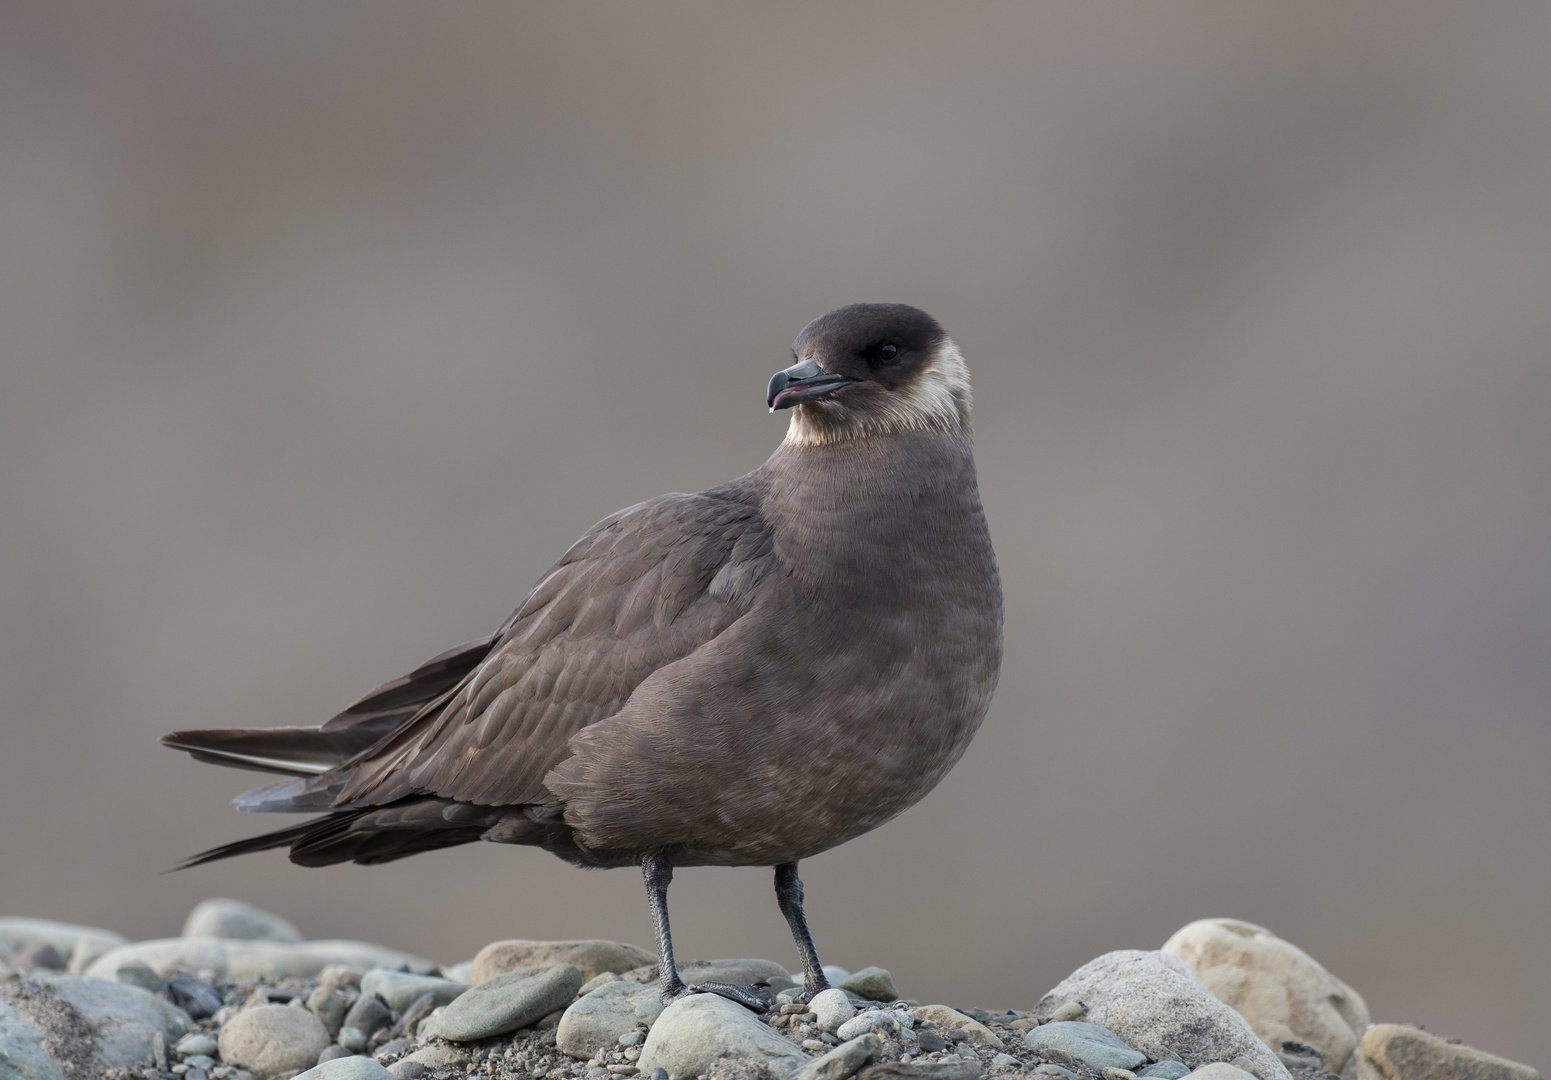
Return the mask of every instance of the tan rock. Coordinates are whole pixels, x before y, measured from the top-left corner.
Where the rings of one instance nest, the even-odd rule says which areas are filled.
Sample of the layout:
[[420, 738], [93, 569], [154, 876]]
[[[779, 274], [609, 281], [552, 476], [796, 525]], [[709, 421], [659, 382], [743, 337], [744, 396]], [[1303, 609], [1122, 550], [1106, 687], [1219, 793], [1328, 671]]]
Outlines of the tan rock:
[[1541, 1074], [1534, 1068], [1463, 1045], [1453, 1044], [1422, 1030], [1398, 1024], [1378, 1024], [1368, 1027], [1361, 1040], [1358, 1059], [1358, 1080], [1541, 1080]]
[[1184, 960], [1215, 996], [1241, 1013], [1265, 1044], [1278, 1051], [1287, 1040], [1309, 1044], [1325, 1054], [1330, 1072], [1340, 1072], [1348, 1061], [1370, 1019], [1367, 1006], [1359, 994], [1300, 949], [1259, 926], [1233, 919], [1210, 919], [1194, 922], [1177, 931], [1162, 948]]
[[974, 1045], [999, 1049], [1004, 1049], [1005, 1043], [988, 1028], [972, 1018], [944, 1005], [931, 1004], [910, 1009], [912, 1015], [919, 1021], [932, 1020], [944, 1031], [962, 1031], [967, 1041]]
[[655, 962], [655, 955], [634, 945], [606, 940], [535, 941], [519, 939], [512, 939], [488, 943], [474, 958], [471, 971], [471, 981], [477, 985], [497, 975], [527, 967], [548, 967], [558, 963], [570, 964], [580, 969], [585, 981], [607, 971], [624, 972]]
[[317, 1064], [318, 1055], [331, 1041], [324, 1024], [308, 1010], [281, 1005], [263, 1005], [241, 1011], [222, 1026], [219, 1036], [219, 1052], [224, 1063], [252, 1072], [259, 1080], [284, 1080]]

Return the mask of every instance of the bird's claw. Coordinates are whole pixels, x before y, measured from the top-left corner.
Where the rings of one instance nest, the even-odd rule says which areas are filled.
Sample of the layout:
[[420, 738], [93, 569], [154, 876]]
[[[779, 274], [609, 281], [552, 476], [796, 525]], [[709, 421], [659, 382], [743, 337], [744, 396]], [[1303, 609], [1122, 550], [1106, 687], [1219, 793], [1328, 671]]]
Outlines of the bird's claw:
[[661, 995], [664, 1006], [692, 994], [711, 993], [735, 1002], [757, 1013], [769, 1012], [774, 1002], [774, 997], [767, 986], [740, 986], [728, 983], [703, 982], [695, 984], [680, 984], [675, 987], [665, 987]]

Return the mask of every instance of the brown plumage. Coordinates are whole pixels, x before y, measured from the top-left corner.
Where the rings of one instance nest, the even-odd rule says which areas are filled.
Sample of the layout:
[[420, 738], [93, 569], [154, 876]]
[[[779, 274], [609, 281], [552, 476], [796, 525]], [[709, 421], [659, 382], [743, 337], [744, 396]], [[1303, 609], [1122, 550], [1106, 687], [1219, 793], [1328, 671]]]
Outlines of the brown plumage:
[[[195, 856], [187, 865], [283, 845], [298, 864], [377, 863], [474, 840], [536, 845], [583, 866], [643, 865], [652, 898], [667, 997], [686, 992], [673, 966], [664, 899], [672, 865], [776, 865], [778, 898], [804, 954], [809, 994], [826, 987], [803, 920], [795, 863], [872, 829], [922, 798], [961, 756], [987, 709], [1000, 665], [1002, 600], [998, 575], [978, 495], [970, 443], [968, 374], [955, 346], [929, 315], [902, 305], [851, 305], [814, 320], [793, 345], [796, 363], [771, 379], [767, 403], [794, 411], [786, 442], [756, 471], [703, 493], [662, 495], [607, 517], [573, 545], [494, 636], [452, 650], [374, 692], [320, 727], [175, 733], [162, 742], [208, 761], [291, 774], [296, 779], [240, 795], [235, 804], [250, 810], [325, 811], [323, 817]], [[763, 997], [745, 988], [704, 986], [758, 1008]]]

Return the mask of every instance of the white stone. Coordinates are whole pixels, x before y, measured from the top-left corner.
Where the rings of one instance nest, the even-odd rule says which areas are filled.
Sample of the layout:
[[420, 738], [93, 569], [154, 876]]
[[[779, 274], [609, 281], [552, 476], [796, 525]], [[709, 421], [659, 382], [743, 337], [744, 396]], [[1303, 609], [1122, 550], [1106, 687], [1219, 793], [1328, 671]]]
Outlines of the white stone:
[[814, 996], [808, 1007], [817, 1017], [816, 1024], [821, 1030], [833, 1033], [843, 1024], [855, 1016], [856, 1011], [847, 994], [837, 987], [832, 987]]
[[1257, 1035], [1276, 1052], [1288, 1040], [1312, 1045], [1326, 1056], [1326, 1069], [1339, 1074], [1348, 1062], [1371, 1018], [1362, 997], [1302, 950], [1255, 924], [1229, 919], [1206, 919], [1191, 923], [1174, 934], [1162, 948], [1185, 961], [1211, 992], [1243, 1015]]
[[1183, 960], [1171, 953], [1122, 950], [1101, 956], [1076, 970], [1036, 1004], [1032, 1015], [1044, 1022], [1063, 1006], [1079, 1001], [1084, 1008], [1083, 1021], [1109, 1029], [1130, 1046], [1156, 1060], [1176, 1055], [1193, 1068], [1223, 1060], [1255, 1075], [1260, 1080], [1290, 1080], [1289, 1072], [1238, 1013], [1212, 995]]
[[131, 962], [143, 963], [164, 977], [181, 971], [192, 972], [207, 969], [221, 975], [227, 973], [227, 953], [225, 944], [216, 938], [175, 938], [150, 940], [117, 947], [97, 958], [86, 970], [85, 975], [114, 979], [120, 965]]
[[259, 1080], [284, 1080], [316, 1064], [320, 1054], [330, 1043], [329, 1035], [322, 1022], [306, 1009], [280, 1005], [261, 1005], [241, 1011], [222, 1026], [219, 1037], [219, 1049], [224, 1062], [252, 1072]]
[[654, 1068], [664, 1068], [670, 1076], [695, 1077], [708, 1073], [714, 1060], [740, 1058], [752, 1060], [763, 1080], [784, 1080], [808, 1061], [804, 1053], [741, 1005], [711, 993], [686, 995], [665, 1009], [652, 1027], [637, 1064], [642, 1074], [650, 1075]]
[[589, 1059], [600, 1049], [615, 1045], [620, 1036], [635, 1030], [640, 1023], [650, 1026], [664, 1010], [657, 986], [614, 980], [582, 996], [565, 1010], [556, 1030], [556, 1045], [561, 1052], [581, 1060]]
[[383, 1065], [369, 1058], [362, 1056], [349, 1056], [336, 1058], [320, 1064], [297, 1075], [293, 1080], [394, 1080], [394, 1075]]
[[293, 924], [279, 916], [238, 900], [222, 898], [213, 898], [202, 901], [193, 908], [185, 922], [182, 937], [211, 937], [236, 940], [255, 940], [294, 943], [304, 940], [303, 936]]

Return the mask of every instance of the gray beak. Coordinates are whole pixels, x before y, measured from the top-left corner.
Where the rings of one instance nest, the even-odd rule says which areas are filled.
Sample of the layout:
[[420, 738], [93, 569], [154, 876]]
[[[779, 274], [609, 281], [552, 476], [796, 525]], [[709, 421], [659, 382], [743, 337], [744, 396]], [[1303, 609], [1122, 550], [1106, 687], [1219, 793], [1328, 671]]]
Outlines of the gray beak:
[[767, 390], [767, 403], [772, 413], [804, 402], [825, 398], [856, 380], [823, 371], [813, 359], [807, 359], [776, 373], [770, 380]]

